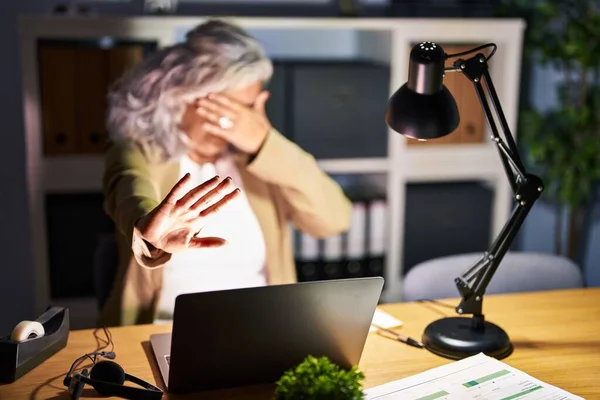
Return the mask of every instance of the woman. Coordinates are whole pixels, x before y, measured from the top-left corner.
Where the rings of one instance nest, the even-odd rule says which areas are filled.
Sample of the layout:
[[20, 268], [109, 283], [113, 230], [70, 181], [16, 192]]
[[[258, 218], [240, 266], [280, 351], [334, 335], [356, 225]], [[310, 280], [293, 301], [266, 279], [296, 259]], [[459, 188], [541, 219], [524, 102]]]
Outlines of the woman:
[[219, 20], [211, 20], [188, 32], [185, 42], [164, 49], [152, 55], [118, 81], [109, 95], [108, 129], [111, 135], [111, 144], [107, 152], [104, 181], [105, 208], [118, 227], [120, 261], [116, 281], [100, 320], [107, 325], [150, 323], [172, 319], [175, 296], [184, 293], [296, 282], [296, 276], [289, 224], [311, 236], [321, 238], [345, 232], [350, 225], [351, 205], [339, 186], [319, 168], [313, 157], [285, 138], [271, 126], [265, 112], [268, 93], [262, 87], [271, 78], [272, 66], [258, 42], [237, 27]]

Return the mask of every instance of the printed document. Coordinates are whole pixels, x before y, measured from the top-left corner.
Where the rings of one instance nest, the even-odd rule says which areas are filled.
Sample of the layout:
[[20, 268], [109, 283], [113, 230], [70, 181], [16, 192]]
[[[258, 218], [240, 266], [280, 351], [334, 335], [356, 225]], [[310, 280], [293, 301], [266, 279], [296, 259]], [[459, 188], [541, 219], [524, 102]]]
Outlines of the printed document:
[[365, 400], [390, 400], [394, 399], [409, 400], [521, 400], [582, 400], [584, 399], [538, 380], [502, 362], [481, 353], [410, 377], [365, 390]]
[[373, 332], [380, 328], [385, 328], [389, 329], [392, 328], [396, 328], [402, 326], [402, 321], [395, 318], [389, 314], [382, 311], [378, 309], [376, 309], [369, 332]]

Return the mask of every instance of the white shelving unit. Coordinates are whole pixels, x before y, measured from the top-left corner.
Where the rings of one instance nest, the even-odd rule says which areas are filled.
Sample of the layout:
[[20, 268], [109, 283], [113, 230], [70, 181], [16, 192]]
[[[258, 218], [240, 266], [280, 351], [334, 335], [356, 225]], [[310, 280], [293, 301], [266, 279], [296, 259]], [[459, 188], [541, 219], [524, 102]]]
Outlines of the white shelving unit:
[[[389, 64], [391, 71], [390, 95], [407, 80], [409, 51], [413, 44], [425, 40], [447, 43], [497, 43], [498, 49], [491, 63], [491, 72], [510, 127], [514, 132], [516, 127], [524, 24], [521, 20], [491, 19], [366, 19], [238, 18], [232, 17], [233, 21], [249, 31], [262, 41], [271, 56], [356, 58], [377, 60]], [[103, 160], [98, 156], [43, 157], [40, 100], [38, 82], [37, 39], [111, 38], [154, 41], [160, 46], [168, 45], [178, 40], [185, 31], [203, 21], [204, 17], [155, 17], [95, 18], [75, 17], [29, 16], [18, 21], [20, 28], [29, 201], [33, 238], [38, 311], [44, 310], [49, 300], [49, 288], [44, 195], [50, 192], [96, 192], [100, 190]], [[484, 144], [420, 146], [406, 146], [405, 138], [389, 130], [387, 158], [320, 160], [322, 167], [330, 173], [381, 173], [387, 175], [387, 195], [389, 219], [385, 272], [386, 286], [382, 301], [400, 301], [402, 294], [401, 264], [403, 259], [405, 192], [407, 183], [476, 180], [489, 183], [495, 191], [490, 239], [498, 233], [510, 215], [511, 197], [510, 189], [495, 147], [488, 139]], [[285, 45], [280, 40], [289, 40]]]

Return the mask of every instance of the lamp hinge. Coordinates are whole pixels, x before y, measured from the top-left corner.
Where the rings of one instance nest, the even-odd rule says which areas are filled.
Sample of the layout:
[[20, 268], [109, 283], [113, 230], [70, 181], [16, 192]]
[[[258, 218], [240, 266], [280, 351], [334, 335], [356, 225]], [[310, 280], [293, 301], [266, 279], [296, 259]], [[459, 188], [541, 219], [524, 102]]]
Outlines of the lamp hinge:
[[488, 64], [485, 55], [482, 53], [478, 53], [476, 56], [466, 60], [461, 58], [454, 62], [454, 67], [459, 70], [473, 82], [479, 82], [484, 72], [488, 69]]

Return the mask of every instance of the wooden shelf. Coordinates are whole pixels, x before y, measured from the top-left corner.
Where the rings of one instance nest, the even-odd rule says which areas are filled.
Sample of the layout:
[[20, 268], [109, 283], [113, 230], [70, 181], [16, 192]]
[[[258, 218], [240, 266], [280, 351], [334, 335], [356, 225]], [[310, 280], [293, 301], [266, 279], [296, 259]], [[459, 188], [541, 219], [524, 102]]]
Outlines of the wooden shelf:
[[[496, 148], [492, 145], [446, 145], [438, 145], [433, 148], [410, 148], [401, 164], [407, 181], [414, 182], [422, 182], [462, 180], [476, 179], [481, 180], [495, 179], [503, 174]], [[55, 193], [62, 192], [71, 193], [101, 191], [101, 186], [104, 163], [102, 155], [79, 155], [77, 156], [62, 156], [48, 157], [43, 160], [43, 174], [44, 190]], [[363, 159], [342, 159], [318, 160], [319, 164], [324, 171], [331, 174], [358, 174], [387, 173], [392, 167], [388, 158], [367, 158]]]
[[[102, 178], [104, 167], [104, 158], [100, 155], [71, 155], [67, 156], [57, 156], [44, 158], [41, 170], [43, 175], [44, 191], [55, 193], [76, 193], [97, 192], [102, 190]], [[318, 160], [319, 164], [324, 171], [331, 174], [354, 174], [387, 173], [389, 164], [387, 158], [374, 158], [370, 159], [344, 159]]]
[[506, 179], [497, 150], [493, 144], [443, 144], [429, 147], [413, 147], [407, 152], [404, 162], [405, 179], [410, 182], [439, 182], [469, 180], [479, 180], [483, 181], [501, 179]]

